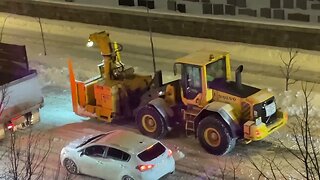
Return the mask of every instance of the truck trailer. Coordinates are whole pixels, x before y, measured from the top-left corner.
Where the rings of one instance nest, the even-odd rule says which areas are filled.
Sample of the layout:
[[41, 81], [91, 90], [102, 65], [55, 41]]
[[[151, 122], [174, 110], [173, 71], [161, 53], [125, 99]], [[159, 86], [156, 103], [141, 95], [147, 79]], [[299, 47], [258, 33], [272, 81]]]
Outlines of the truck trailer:
[[15, 131], [19, 127], [26, 127], [32, 125], [40, 120], [39, 110], [42, 106], [43, 108], [44, 100], [42, 93], [40, 84], [38, 78], [37, 71], [29, 68], [29, 65], [25, 46], [17, 45], [12, 44], [0, 43], [0, 140], [4, 139], [7, 130]]

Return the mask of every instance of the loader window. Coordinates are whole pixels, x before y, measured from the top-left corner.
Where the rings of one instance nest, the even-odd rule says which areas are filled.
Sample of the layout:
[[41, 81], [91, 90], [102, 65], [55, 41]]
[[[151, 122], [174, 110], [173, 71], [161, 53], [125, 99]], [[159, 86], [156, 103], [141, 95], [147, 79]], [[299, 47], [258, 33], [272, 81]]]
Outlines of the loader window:
[[225, 60], [223, 59], [221, 59], [217, 61], [209, 64], [206, 67], [206, 75], [208, 86], [209, 88], [212, 82], [216, 80], [222, 80], [226, 79], [226, 69]]
[[183, 83], [183, 87], [185, 98], [190, 99], [194, 99], [198, 94], [202, 92], [201, 75], [201, 71], [200, 67], [191, 65], [184, 65], [183, 68], [183, 73], [182, 73], [184, 77], [182, 77]]
[[201, 77], [200, 73], [200, 69], [194, 66], [187, 66], [187, 73], [188, 77], [187, 81], [188, 87], [192, 88], [193, 89], [197, 89], [201, 88], [200, 75]]

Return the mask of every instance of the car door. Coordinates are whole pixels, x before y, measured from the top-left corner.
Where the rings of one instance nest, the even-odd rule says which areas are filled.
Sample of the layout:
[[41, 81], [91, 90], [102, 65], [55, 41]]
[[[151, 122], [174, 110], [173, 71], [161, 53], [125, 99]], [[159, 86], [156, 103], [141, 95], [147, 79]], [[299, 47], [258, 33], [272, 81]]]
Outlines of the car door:
[[83, 152], [80, 157], [77, 165], [78, 165], [81, 172], [81, 173], [92, 176], [102, 178], [104, 175], [104, 170], [103, 172], [104, 166], [103, 168], [104, 165], [103, 160], [104, 162], [104, 157], [106, 149], [106, 146], [96, 145], [92, 145], [83, 149]]
[[129, 154], [126, 153], [120, 150], [115, 148], [109, 147], [106, 154], [104, 158], [103, 165], [105, 167], [104, 172], [105, 172], [103, 178], [106, 179], [117, 179], [121, 178], [121, 175], [130, 175], [126, 173], [128, 171], [127, 168], [128, 161], [130, 157]]

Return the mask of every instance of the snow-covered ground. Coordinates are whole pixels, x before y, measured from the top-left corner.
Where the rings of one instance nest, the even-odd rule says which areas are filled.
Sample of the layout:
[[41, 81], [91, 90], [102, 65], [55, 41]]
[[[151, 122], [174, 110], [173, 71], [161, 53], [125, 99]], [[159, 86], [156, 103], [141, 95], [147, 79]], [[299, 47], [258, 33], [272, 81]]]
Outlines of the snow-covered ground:
[[[74, 115], [72, 111], [69, 87], [67, 65], [67, 58], [73, 59], [74, 68], [78, 79], [84, 80], [96, 74], [96, 65], [102, 60], [97, 49], [88, 49], [85, 45], [89, 34], [97, 31], [106, 30], [110, 32], [112, 40], [116, 41], [124, 45], [123, 57], [125, 64], [135, 67], [136, 72], [147, 74], [151, 74], [153, 71], [150, 53], [149, 34], [146, 32], [102, 26], [54, 20], [42, 19], [47, 55], [44, 54], [39, 25], [36, 18], [15, 15], [11, 15], [0, 13], [0, 22], [8, 17], [3, 30], [2, 42], [26, 45], [31, 67], [38, 70], [39, 76], [45, 96], [45, 105], [41, 112], [42, 124], [47, 126], [59, 126], [83, 121], [85, 118]], [[183, 37], [159, 34], [155, 33], [153, 37], [156, 51], [157, 68], [164, 70], [164, 81], [168, 81], [173, 78], [172, 67], [174, 57], [205, 48], [228, 51], [230, 52], [233, 58], [243, 62], [255, 62], [260, 66], [267, 65], [282, 66], [279, 54], [287, 55], [287, 49], [283, 48], [245, 44], [241, 43], [225, 42], [196, 38]], [[267, 88], [271, 91], [273, 91], [278, 99], [278, 105], [285, 109], [287, 109], [291, 116], [297, 113], [301, 112], [302, 99], [301, 86], [300, 81], [290, 87], [290, 91], [284, 92], [284, 79], [272, 76], [272, 71], [279, 71], [279, 69], [270, 70], [270, 76], [265, 76], [258, 73], [243, 72], [243, 82], [262, 88]], [[303, 50], [299, 49], [297, 65], [302, 70], [307, 70], [313, 72], [320, 72], [320, 52]], [[202, 156], [197, 158], [190, 158], [195, 161], [199, 158], [203, 160], [208, 157], [203, 155], [203, 151], [200, 146], [195, 152], [190, 150], [199, 145], [194, 140], [183, 140], [189, 145], [183, 145], [182, 150], [188, 155], [192, 157], [194, 153]], [[320, 88], [317, 84], [313, 91], [313, 98], [311, 101], [313, 108], [310, 114], [316, 118], [320, 118]], [[207, 163], [211, 163], [215, 160], [210, 159]], [[168, 142], [174, 142], [174, 139], [169, 139]], [[283, 133], [274, 136], [283, 136]], [[248, 151], [243, 148], [239, 151]], [[294, 117], [289, 119], [293, 121]]]

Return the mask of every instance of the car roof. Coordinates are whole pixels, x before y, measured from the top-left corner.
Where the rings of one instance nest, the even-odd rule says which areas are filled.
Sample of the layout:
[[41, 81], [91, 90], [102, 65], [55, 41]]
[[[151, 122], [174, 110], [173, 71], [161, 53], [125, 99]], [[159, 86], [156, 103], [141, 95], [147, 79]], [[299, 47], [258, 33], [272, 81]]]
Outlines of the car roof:
[[153, 145], [159, 141], [148, 137], [143, 135], [138, 134], [127, 130], [114, 130], [114, 131], [106, 136], [103, 137], [97, 141], [91, 144], [101, 145], [105, 145], [116, 148], [129, 153], [136, 154], [137, 154], [148, 148]]
[[216, 60], [228, 54], [228, 52], [213, 50], [203, 49], [198, 51], [197, 51], [180, 58], [176, 59], [175, 63], [189, 64], [199, 66], [203, 66], [207, 64], [212, 62], [212, 60]]

